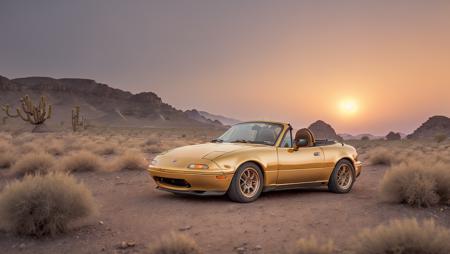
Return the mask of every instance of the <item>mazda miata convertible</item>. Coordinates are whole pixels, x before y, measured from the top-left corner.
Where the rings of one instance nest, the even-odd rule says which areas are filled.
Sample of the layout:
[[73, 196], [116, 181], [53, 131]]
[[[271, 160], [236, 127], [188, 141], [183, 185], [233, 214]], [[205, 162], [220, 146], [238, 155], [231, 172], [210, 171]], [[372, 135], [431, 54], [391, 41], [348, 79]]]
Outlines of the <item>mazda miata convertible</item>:
[[189, 194], [206, 195], [216, 194], [220, 195], [227, 194], [232, 201], [241, 202], [251, 202], [257, 199], [263, 191], [287, 189], [316, 186], [327, 186], [330, 191], [336, 193], [346, 193], [350, 191], [356, 179], [361, 173], [362, 165], [358, 158], [356, 150], [351, 146], [331, 140], [316, 140], [313, 133], [308, 129], [300, 129], [293, 136], [293, 130], [290, 124], [274, 122], [258, 121], [241, 123], [232, 126], [222, 135], [209, 143], [179, 147], [160, 154], [153, 159], [148, 169], [151, 176], [155, 181], [158, 189], [180, 194]]

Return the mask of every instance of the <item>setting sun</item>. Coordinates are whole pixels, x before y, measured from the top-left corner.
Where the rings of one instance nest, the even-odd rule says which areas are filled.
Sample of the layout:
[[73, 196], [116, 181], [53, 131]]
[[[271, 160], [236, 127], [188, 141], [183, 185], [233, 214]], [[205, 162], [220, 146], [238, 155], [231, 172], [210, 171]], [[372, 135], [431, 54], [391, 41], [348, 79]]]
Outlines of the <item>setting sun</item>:
[[352, 99], [345, 99], [340, 102], [339, 105], [340, 112], [346, 115], [351, 115], [355, 114], [358, 110], [358, 105], [356, 101]]

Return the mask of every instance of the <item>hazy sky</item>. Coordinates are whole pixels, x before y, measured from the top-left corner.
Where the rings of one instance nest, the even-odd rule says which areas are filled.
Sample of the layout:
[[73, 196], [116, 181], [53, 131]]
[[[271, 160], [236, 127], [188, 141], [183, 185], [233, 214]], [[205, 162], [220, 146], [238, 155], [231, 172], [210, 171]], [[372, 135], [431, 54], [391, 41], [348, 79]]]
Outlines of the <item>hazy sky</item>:
[[450, 115], [450, 1], [212, 1], [165, 0], [157, 1], [90, 0], [82, 1], [63, 0], [45, 1], [0, 0], [0, 74], [10, 78], [29, 76], [74, 77], [89, 78], [132, 92], [153, 91], [169, 103], [180, 109], [196, 108], [241, 119], [271, 119], [291, 122], [298, 127], [307, 125], [318, 118], [332, 124], [338, 132], [386, 134], [390, 130], [409, 133], [430, 116], [435, 114]]

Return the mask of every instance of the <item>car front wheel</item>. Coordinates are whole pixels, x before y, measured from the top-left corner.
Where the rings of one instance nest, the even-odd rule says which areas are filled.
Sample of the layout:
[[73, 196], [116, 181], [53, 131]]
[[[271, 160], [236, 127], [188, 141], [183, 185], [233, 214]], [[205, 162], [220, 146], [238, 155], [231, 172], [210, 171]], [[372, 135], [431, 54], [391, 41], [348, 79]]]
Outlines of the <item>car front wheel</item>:
[[259, 166], [254, 163], [249, 162], [241, 165], [237, 170], [230, 185], [229, 189], [227, 193], [229, 198], [233, 201], [242, 203], [246, 203], [251, 202], [257, 199], [260, 195], [263, 189], [263, 175], [261, 170]]
[[340, 160], [336, 165], [330, 177], [329, 184], [328, 182], [328, 187], [329, 191], [337, 193], [346, 193], [350, 191], [354, 182], [355, 177], [354, 172], [355, 172], [353, 166], [351, 162], [347, 160]]

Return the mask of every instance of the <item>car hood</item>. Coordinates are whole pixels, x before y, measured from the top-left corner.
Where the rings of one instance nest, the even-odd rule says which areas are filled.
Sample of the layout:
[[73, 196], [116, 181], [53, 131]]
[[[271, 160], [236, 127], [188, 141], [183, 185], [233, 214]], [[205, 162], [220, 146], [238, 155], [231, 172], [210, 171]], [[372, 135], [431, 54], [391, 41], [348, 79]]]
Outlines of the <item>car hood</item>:
[[192, 145], [176, 148], [163, 153], [157, 156], [158, 165], [161, 166], [182, 167], [186, 167], [191, 163], [201, 163], [202, 160], [213, 160], [227, 153], [248, 149], [253, 147], [253, 144], [229, 143], [206, 143], [204, 144]]

